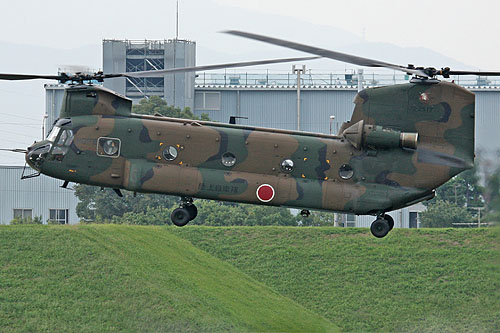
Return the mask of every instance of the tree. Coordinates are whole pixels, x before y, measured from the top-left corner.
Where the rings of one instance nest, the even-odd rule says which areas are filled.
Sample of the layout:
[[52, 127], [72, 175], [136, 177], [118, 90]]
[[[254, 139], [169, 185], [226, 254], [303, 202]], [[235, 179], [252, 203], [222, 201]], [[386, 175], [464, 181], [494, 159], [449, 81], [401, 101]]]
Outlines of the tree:
[[247, 217], [244, 225], [264, 225], [268, 226], [272, 225], [279, 226], [297, 226], [297, 218], [293, 216], [289, 209], [281, 207], [266, 206], [252, 205], [241, 205], [246, 206], [247, 210]]
[[263, 206], [247, 204], [236, 204], [205, 200], [198, 200], [195, 202], [198, 207], [198, 217], [189, 223], [197, 225], [222, 226], [247, 226], [266, 225], [297, 226], [297, 219], [291, 214], [290, 210], [282, 207]]
[[135, 197], [132, 192], [126, 191], [122, 191], [124, 197], [119, 197], [114, 191], [108, 188], [101, 191], [98, 187], [80, 184], [75, 186], [75, 194], [80, 200], [76, 207], [77, 215], [85, 220], [97, 221], [110, 220], [115, 216], [120, 217], [127, 213], [144, 213], [153, 208], [169, 208], [179, 201], [176, 197], [158, 194], [137, 194]]
[[133, 113], [151, 115], [159, 115], [169, 117], [189, 119], [202, 120], [210, 120], [207, 114], [203, 113], [201, 116], [201, 118], [196, 116], [191, 112], [190, 108], [187, 107], [182, 110], [180, 108], [168, 105], [167, 102], [158, 96], [152, 96], [147, 99], [142, 99], [137, 105], [133, 105], [132, 111]]
[[487, 215], [485, 219], [487, 221], [495, 223], [500, 223], [500, 166], [486, 179], [485, 200], [487, 204]]
[[500, 211], [500, 166], [494, 173], [490, 175], [486, 181], [486, 195], [488, 207], [488, 210]]
[[484, 203], [482, 195], [484, 190], [479, 184], [480, 177], [477, 174], [477, 168], [475, 167], [454, 177], [440, 187], [436, 189], [436, 194], [435, 198], [423, 203], [426, 205], [430, 205], [438, 201], [444, 201], [451, 202], [461, 207], [480, 207], [484, 206]]
[[146, 211], [140, 213], [128, 212], [124, 214], [121, 217], [115, 216], [111, 219], [111, 223], [119, 224], [142, 225], [158, 225], [171, 224], [170, 219], [170, 215], [173, 209], [174, 208], [158, 207], [148, 207]]
[[473, 217], [469, 213], [466, 208], [450, 202], [441, 200], [440, 200], [428, 205], [427, 210], [421, 213], [420, 215], [422, 227], [438, 228], [449, 227], [454, 227], [453, 223], [469, 223], [473, 222]]
[[334, 226], [334, 218], [335, 214], [333, 212], [317, 211], [311, 211], [311, 215], [309, 217], [305, 218], [301, 218], [300, 213], [297, 218], [300, 219], [303, 226]]

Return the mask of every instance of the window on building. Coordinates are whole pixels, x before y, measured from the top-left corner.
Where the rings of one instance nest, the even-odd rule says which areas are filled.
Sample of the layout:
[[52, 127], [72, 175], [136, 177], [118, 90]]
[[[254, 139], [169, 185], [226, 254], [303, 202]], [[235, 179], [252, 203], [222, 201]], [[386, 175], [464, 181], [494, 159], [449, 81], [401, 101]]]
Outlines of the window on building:
[[49, 219], [52, 221], [59, 222], [57, 223], [63, 224], [67, 224], [69, 223], [68, 216], [68, 209], [49, 209]]
[[32, 219], [32, 209], [14, 209], [13, 215], [15, 215], [12, 217], [21, 219], [28, 218]]
[[418, 228], [419, 224], [418, 217], [418, 212], [409, 212], [409, 228]]
[[195, 110], [208, 110], [219, 111], [221, 108], [221, 96], [220, 92], [195, 92], [195, 101], [194, 106]]
[[347, 227], [356, 227], [356, 216], [353, 214], [346, 214], [346, 219]]

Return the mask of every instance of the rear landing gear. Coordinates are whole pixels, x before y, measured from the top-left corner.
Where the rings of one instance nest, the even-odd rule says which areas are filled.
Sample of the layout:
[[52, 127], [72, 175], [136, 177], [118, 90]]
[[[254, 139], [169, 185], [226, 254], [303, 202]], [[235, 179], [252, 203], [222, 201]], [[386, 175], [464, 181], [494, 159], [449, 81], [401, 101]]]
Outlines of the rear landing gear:
[[394, 222], [393, 218], [389, 215], [384, 215], [384, 217], [387, 221], [389, 225], [390, 229], [391, 230], [392, 230], [394, 226]]
[[302, 209], [300, 213], [301, 216], [305, 218], [308, 218], [310, 215], [310, 211], [306, 209]]
[[376, 220], [372, 223], [370, 228], [371, 232], [374, 236], [378, 238], [382, 238], [384, 237], [393, 229], [394, 225], [394, 221], [392, 217], [388, 215], [382, 214], [384, 215], [379, 215]]
[[173, 224], [179, 227], [181, 227], [185, 225], [192, 220], [197, 217], [197, 207], [193, 203], [192, 198], [188, 197], [181, 197], [181, 204], [179, 208], [174, 209], [171, 215], [171, 219]]

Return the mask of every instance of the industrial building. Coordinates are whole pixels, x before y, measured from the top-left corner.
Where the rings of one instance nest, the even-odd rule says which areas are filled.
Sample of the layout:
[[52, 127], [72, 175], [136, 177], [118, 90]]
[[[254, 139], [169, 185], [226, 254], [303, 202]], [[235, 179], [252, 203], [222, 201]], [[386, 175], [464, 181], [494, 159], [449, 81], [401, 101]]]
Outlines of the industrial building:
[[31, 218], [40, 217], [44, 224], [49, 220], [62, 224], [74, 224], [80, 222], [76, 212], [76, 207], [78, 200], [71, 189], [64, 189], [60, 187], [62, 181], [43, 175], [36, 177], [21, 180], [21, 176], [35, 173], [36, 172], [28, 167], [14, 166], [0, 166], [0, 224], [7, 224], [15, 218]]
[[[340, 73], [313, 73], [300, 66], [288, 72], [264, 73], [228, 71], [221, 73], [209, 73], [165, 75], [153, 82], [148, 79], [133, 81], [123, 78], [118, 78], [106, 81], [105, 86], [131, 98], [136, 102], [145, 96], [156, 95], [163, 97], [170, 104], [179, 107], [190, 107], [198, 116], [206, 112], [213, 121], [228, 122], [231, 116], [245, 117], [237, 120], [238, 124], [287, 129], [299, 129], [305, 131], [336, 134], [342, 123], [350, 119], [354, 105], [353, 100], [361, 86], [368, 87], [408, 82], [410, 78], [404, 74], [366, 73], [351, 70]], [[104, 72], [108, 73], [191, 66], [195, 63], [195, 43], [177, 40], [161, 41], [131, 41], [103, 40], [103, 56]], [[469, 79], [455, 78], [457, 83], [476, 93], [476, 151], [480, 151], [486, 156], [500, 150], [500, 141], [497, 136], [497, 130], [500, 125], [500, 82], [492, 82], [475, 76]], [[57, 118], [64, 90], [64, 85], [46, 85], [47, 105], [47, 128], [51, 127], [53, 120]], [[390, 213], [395, 221], [395, 227], [418, 227], [418, 215], [425, 207], [420, 204]], [[373, 220], [373, 216], [360, 216], [340, 215], [346, 226], [368, 227]]]

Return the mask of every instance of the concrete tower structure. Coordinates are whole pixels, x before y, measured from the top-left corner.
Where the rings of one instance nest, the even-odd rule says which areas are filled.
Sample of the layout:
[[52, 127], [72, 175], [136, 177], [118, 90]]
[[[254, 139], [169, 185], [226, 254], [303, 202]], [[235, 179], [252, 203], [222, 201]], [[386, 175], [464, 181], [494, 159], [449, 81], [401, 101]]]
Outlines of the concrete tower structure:
[[[178, 39], [162, 40], [144, 40], [140, 41], [128, 40], [108, 40], [103, 40], [103, 73], [112, 73], [131, 72], [195, 66], [196, 50], [196, 42]], [[106, 80], [103, 86], [132, 99], [135, 103], [144, 97], [156, 95], [165, 99], [169, 105], [173, 105], [180, 108], [188, 107], [193, 109], [194, 103], [195, 72], [162, 75], [154, 78], [119, 78]]]

